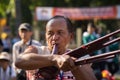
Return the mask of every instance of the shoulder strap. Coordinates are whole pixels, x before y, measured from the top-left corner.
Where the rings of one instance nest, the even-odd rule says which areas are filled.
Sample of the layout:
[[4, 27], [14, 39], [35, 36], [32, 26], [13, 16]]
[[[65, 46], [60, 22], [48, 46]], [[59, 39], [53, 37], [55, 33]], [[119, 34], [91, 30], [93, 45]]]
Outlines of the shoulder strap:
[[[20, 45], [19, 52], [20, 54], [22, 51], [22, 47]], [[31, 38], [29, 45], [29, 46], [32, 45], [32, 40]]]
[[22, 51], [21, 45], [19, 48], [19, 53], [23, 52]]
[[9, 74], [11, 77], [12, 73], [12, 68], [10, 64], [9, 68], [10, 68]]
[[32, 40], [31, 38], [29, 46], [32, 45]]

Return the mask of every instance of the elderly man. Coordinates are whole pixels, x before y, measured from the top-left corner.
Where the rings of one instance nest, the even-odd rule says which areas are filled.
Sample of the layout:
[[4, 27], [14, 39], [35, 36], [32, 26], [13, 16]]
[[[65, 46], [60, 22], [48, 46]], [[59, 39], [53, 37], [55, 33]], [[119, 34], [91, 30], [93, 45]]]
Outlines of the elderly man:
[[26, 80], [25, 77], [26, 79], [25, 75], [26, 75], [24, 70], [18, 69], [18, 68], [14, 66], [14, 64], [18, 56], [23, 52], [24, 52], [24, 51], [27, 47], [31, 45], [34, 46], [41, 46], [41, 43], [33, 39], [32, 38], [33, 33], [32, 26], [28, 23], [23, 23], [19, 26], [18, 31], [19, 35], [21, 39], [20, 41], [16, 42], [13, 46], [13, 52], [12, 50], [13, 56], [12, 55], [13, 60], [13, 65], [16, 70], [18, 80], [22, 80], [20, 79], [25, 80]]
[[10, 56], [8, 52], [1, 52], [0, 55], [0, 80], [16, 80], [16, 76], [15, 69], [11, 66], [10, 62], [11, 60]]
[[[46, 25], [46, 38], [47, 46], [35, 47], [31, 46], [25, 50], [25, 52], [21, 54], [18, 58], [16, 62], [16, 66], [23, 69], [30, 70], [35, 69], [39, 69], [35, 72], [32, 72], [34, 73], [30, 76], [27, 77], [29, 77], [33, 76], [35, 78], [33, 79], [29, 78], [29, 80], [96, 80], [96, 79], [89, 64], [80, 66], [75, 66], [74, 64], [75, 58], [73, 58], [68, 55], [64, 55], [65, 51], [66, 52], [71, 50], [67, 48], [67, 47], [70, 41], [72, 40], [74, 31], [71, 21], [67, 18], [62, 16], [56, 16], [52, 18], [51, 18]], [[57, 46], [57, 50], [56, 54], [51, 54], [54, 46], [56, 44]], [[56, 73], [55, 71], [56, 69]]]

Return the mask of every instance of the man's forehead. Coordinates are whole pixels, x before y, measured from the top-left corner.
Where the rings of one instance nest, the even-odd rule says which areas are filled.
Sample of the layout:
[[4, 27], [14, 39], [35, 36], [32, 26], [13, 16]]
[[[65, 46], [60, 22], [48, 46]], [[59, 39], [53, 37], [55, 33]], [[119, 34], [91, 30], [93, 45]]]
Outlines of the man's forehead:
[[47, 24], [47, 26], [50, 26], [61, 25], [67, 26], [65, 19], [61, 18], [57, 18], [55, 19], [51, 19]]
[[21, 30], [18, 31], [20, 32], [32, 32], [30, 31], [25, 29], [21, 29]]

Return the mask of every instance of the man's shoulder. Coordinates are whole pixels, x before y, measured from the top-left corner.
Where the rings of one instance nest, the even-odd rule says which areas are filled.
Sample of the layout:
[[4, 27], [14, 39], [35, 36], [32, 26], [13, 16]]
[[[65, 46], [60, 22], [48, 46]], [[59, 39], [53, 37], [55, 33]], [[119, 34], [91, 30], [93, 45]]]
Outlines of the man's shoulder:
[[32, 40], [32, 43], [36, 45], [41, 46], [42, 45], [39, 41], [35, 40]]
[[50, 52], [47, 46], [39, 46], [38, 48], [37, 46], [38, 52], [39, 53], [45, 55], [46, 54], [50, 54]]
[[21, 43], [21, 41], [17, 41], [17, 42], [12, 45], [14, 46], [19, 46]]
[[35, 43], [40, 43], [40, 42], [36, 40], [31, 40]]
[[49, 47], [45, 46], [41, 45], [43, 46], [37, 46], [39, 49], [44, 50], [48, 50], [48, 48]]
[[87, 32], [83, 32], [83, 37], [88, 37], [89, 35], [89, 33]]

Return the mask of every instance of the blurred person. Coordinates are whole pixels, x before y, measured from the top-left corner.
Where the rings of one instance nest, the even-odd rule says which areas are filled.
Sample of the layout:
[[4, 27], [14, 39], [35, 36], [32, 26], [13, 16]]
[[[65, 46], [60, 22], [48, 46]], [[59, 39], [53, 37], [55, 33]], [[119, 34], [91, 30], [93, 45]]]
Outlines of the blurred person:
[[[97, 38], [99, 38], [105, 35], [103, 31], [103, 28], [101, 26], [97, 26], [96, 29], [96, 34]], [[102, 61], [95, 64], [98, 65], [99, 65], [100, 71], [101, 71], [105, 70], [106, 62], [107, 61]], [[106, 52], [105, 48], [98, 50], [96, 54], [97, 55], [101, 54], [106, 53]]]
[[12, 46], [10, 37], [9, 36], [7, 33], [3, 32], [1, 35], [1, 37], [3, 45], [3, 51], [10, 53], [11, 51]]
[[[115, 55], [115, 57], [111, 59], [106, 60], [107, 64], [107, 67], [109, 71], [112, 75], [113, 77], [115, 73], [119, 71], [119, 64], [118, 55]], [[106, 52], [109, 52], [114, 51], [119, 49], [119, 42], [116, 42], [106, 47]], [[110, 40], [113, 40], [113, 37], [110, 37]]]
[[98, 25], [96, 28], [96, 34], [97, 38], [99, 38], [105, 35], [104, 28], [103, 27]]
[[[101, 37], [101, 32], [102, 34], [101, 30], [102, 31], [100, 27], [98, 28], [93, 24], [95, 23], [90, 22], [92, 23], [88, 23], [87, 27], [87, 31], [83, 33], [83, 44], [86, 44], [97, 39]], [[105, 62], [103, 61], [95, 63], [94, 64], [93, 62], [92, 67], [96, 76], [98, 80], [101, 80], [102, 78], [102, 76], [101, 71], [105, 69]], [[99, 50], [94, 52], [89, 56], [92, 56], [104, 53], [104, 52], [101, 51], [103, 50]], [[97, 29], [97, 33], [96, 31]]]
[[[46, 31], [45, 36], [46, 34], [46, 40], [47, 46], [35, 47], [31, 46], [26, 49], [24, 53], [21, 54], [18, 58], [16, 62], [16, 66], [23, 69], [30, 70], [34, 69], [38, 69], [38, 70], [34, 72], [27, 76], [28, 78], [28, 80], [96, 80], [96, 79], [93, 73], [92, 69], [89, 64], [87, 64], [79, 66], [75, 66], [74, 62], [75, 58], [73, 58], [68, 55], [64, 55], [64, 53], [69, 51], [71, 50], [67, 48], [69, 43], [70, 43], [73, 38], [74, 31], [74, 27], [72, 25], [71, 21], [67, 18], [63, 16], [55, 16], [49, 20], [46, 25]], [[58, 45], [57, 46], [57, 50], [56, 54], [51, 54], [51, 53], [53, 49], [54, 44]]]
[[4, 51], [3, 50], [3, 44], [1, 38], [0, 39], [0, 52]]
[[12, 45], [15, 45], [13, 44], [17, 42], [20, 41], [20, 39], [18, 35], [14, 35], [16, 36], [13, 36], [12, 41]]
[[15, 70], [12, 66], [10, 62], [11, 58], [8, 52], [1, 52], [0, 55], [0, 80], [16, 80], [16, 74]]
[[[86, 44], [97, 39], [98, 38], [96, 32], [96, 25], [95, 27], [94, 23], [90, 22], [91, 23], [88, 23], [87, 27], [87, 31], [83, 32], [83, 34], [82, 38], [83, 44]], [[91, 56], [94, 55], [98, 54], [96, 53], [98, 52], [95, 52], [91, 54]]]
[[83, 44], [85, 44], [96, 39], [97, 39], [96, 32], [95, 33], [96, 28], [94, 24], [92, 23], [88, 23], [87, 27], [87, 31], [83, 33]]
[[[13, 52], [12, 50], [13, 56], [12, 55], [13, 61], [13, 66], [15, 67], [17, 74], [17, 78], [19, 78], [23, 80], [27, 77], [24, 76], [26, 76], [26, 72], [23, 70], [19, 69], [16, 67], [14, 65], [15, 62], [18, 57], [18, 55], [22, 53], [23, 51], [24, 53], [24, 51], [27, 47], [31, 45], [36, 46], [41, 46], [41, 43], [37, 41], [32, 39], [33, 32], [32, 27], [30, 24], [26, 23], [23, 23], [19, 26], [18, 31], [19, 35], [21, 39], [20, 41], [16, 42], [13, 46]], [[20, 74], [25, 74], [23, 76]]]

